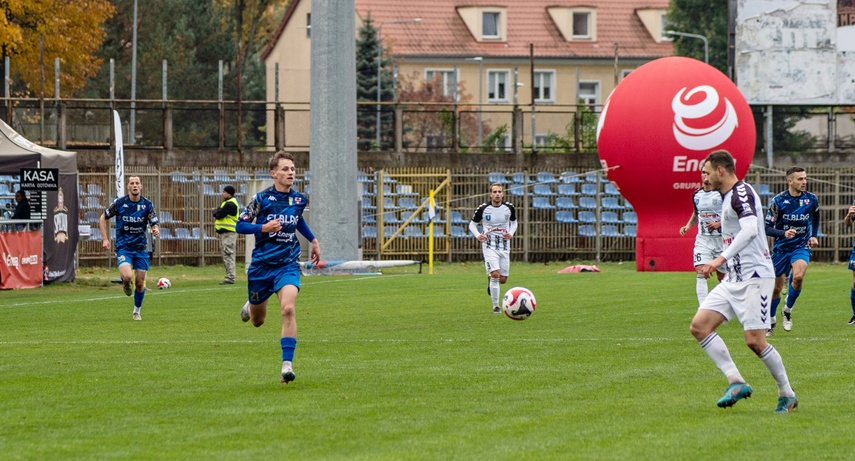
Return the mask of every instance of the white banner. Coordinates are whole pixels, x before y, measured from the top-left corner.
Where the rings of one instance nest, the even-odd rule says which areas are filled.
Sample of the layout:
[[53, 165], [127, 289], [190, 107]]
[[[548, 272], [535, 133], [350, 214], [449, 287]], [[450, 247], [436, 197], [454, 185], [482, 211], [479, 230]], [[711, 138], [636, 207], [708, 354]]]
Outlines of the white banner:
[[116, 188], [117, 198], [121, 197], [125, 195], [124, 188], [124, 158], [123, 149], [122, 128], [118, 112], [113, 110], [114, 120], [115, 146], [115, 164]]

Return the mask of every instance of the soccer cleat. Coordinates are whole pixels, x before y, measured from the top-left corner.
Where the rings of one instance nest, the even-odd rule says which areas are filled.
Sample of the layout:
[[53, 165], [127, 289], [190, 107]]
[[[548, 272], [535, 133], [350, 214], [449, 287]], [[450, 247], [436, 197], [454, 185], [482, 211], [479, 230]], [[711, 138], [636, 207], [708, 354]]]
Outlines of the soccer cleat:
[[232, 285], [236, 283], [233, 281], [229, 281], [225, 280], [221, 282], [220, 281], [219, 285]]
[[787, 308], [784, 308], [782, 312], [784, 317], [783, 326], [784, 331], [790, 332], [792, 328], [791, 309]]
[[127, 296], [131, 296], [133, 292], [133, 281], [126, 283], [123, 286], [123, 290], [125, 295]]
[[851, 325], [855, 324], [855, 316], [854, 314], [850, 320], [849, 320], [848, 324]]
[[796, 396], [789, 397], [779, 396], [778, 403], [774, 413], [788, 413], [794, 410], [798, 407], [798, 401]]
[[748, 398], [752, 395], [753, 389], [746, 383], [734, 383], [729, 385], [723, 397], [717, 401], [717, 407], [724, 408], [731, 407], [740, 400], [744, 398]]
[[292, 370], [291, 366], [285, 363], [283, 363], [280, 382], [283, 383], [289, 383], [295, 380], [296, 378], [295, 374]]
[[241, 321], [246, 322], [250, 320], [249, 303], [248, 301], [242, 308], [240, 312]]
[[498, 306], [494, 306], [492, 310], [492, 311], [494, 314], [498, 314], [502, 312]]
[[776, 326], [776, 323], [771, 323], [771, 325], [769, 329], [767, 329], [766, 333], [766, 337], [772, 337], [774, 334], [774, 330]]
[[140, 321], [141, 320], [141, 316], [140, 313], [133, 313], [132, 319], [136, 321]]

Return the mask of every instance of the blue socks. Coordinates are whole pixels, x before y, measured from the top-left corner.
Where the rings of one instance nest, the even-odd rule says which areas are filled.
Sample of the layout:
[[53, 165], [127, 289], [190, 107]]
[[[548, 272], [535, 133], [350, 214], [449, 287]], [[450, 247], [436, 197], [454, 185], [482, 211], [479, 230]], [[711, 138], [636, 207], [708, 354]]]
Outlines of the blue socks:
[[786, 301], [786, 306], [791, 309], [794, 307], [794, 304], [800, 294], [801, 290], [797, 290], [793, 288], [791, 283], [788, 288], [787, 300]]
[[293, 337], [283, 337], [280, 339], [280, 343], [282, 351], [282, 361], [293, 361], [294, 354], [297, 340]]
[[778, 298], [773, 298], [771, 305], [770, 314], [770, 318], [774, 320], [776, 317], [777, 310], [778, 306], [779, 305], [781, 300], [780, 297]]
[[143, 302], [143, 299], [145, 294], [145, 290], [142, 291], [142, 292], [134, 290], [134, 306], [137, 307], [141, 307]]
[[850, 300], [852, 308], [853, 314], [854, 317], [855, 315], [855, 289], [850, 289]]

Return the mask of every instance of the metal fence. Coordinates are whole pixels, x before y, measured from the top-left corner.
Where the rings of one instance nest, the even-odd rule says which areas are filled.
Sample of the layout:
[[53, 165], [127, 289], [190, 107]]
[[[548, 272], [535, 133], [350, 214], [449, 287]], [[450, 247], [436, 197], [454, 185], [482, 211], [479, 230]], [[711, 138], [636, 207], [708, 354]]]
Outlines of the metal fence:
[[[362, 256], [367, 259], [427, 259], [430, 230], [427, 201], [430, 189], [436, 192], [437, 215], [432, 222], [435, 259], [449, 262], [481, 260], [480, 243], [468, 232], [468, 223], [477, 207], [489, 199], [489, 184], [500, 181], [506, 185], [506, 199], [515, 205], [520, 225], [513, 242], [512, 259], [531, 261], [573, 260], [594, 261], [634, 261], [637, 217], [631, 206], [599, 171], [522, 171], [488, 172], [423, 168], [359, 172], [357, 180], [361, 197]], [[186, 265], [220, 264], [219, 246], [214, 233], [211, 211], [221, 203], [220, 191], [225, 184], [236, 184], [238, 202], [247, 203], [246, 184], [250, 179], [268, 179], [268, 172], [233, 169], [182, 171], [163, 171], [152, 168], [135, 170], [143, 181], [143, 193], [154, 202], [161, 219], [162, 237], [154, 243], [153, 265]], [[812, 259], [820, 261], [847, 261], [852, 245], [853, 229], [844, 228], [842, 220], [855, 195], [855, 169], [814, 169], [809, 170], [809, 190], [819, 197], [821, 204], [820, 246], [814, 249]], [[98, 218], [111, 199], [112, 174], [80, 173], [80, 223], [97, 229]], [[786, 189], [784, 172], [754, 166], [745, 178], [753, 184], [766, 202], [776, 193]], [[80, 265], [112, 265], [112, 256], [102, 249], [97, 231], [79, 244]], [[295, 187], [312, 195], [305, 171], [299, 171]], [[239, 238], [238, 258], [244, 257], [245, 239]], [[686, 202], [687, 218], [691, 211], [691, 204]]]

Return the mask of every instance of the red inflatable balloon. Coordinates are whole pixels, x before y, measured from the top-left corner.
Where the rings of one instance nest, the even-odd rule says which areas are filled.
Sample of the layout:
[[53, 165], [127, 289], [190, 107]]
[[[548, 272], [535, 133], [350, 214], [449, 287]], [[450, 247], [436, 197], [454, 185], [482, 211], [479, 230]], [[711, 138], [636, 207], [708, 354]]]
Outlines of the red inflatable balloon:
[[715, 68], [697, 60], [681, 57], [668, 57], [655, 60], [634, 70], [615, 88], [603, 107], [597, 131], [597, 142], [601, 164], [608, 169], [608, 177], [633, 206], [638, 216], [636, 247], [637, 269], [643, 271], [693, 271], [692, 256], [694, 234], [681, 237], [678, 229], [689, 220], [692, 210], [691, 193], [701, 186], [701, 162], [712, 151], [725, 149], [735, 157], [737, 177], [743, 178], [753, 158], [756, 138], [753, 115], [748, 104], [733, 82]]

